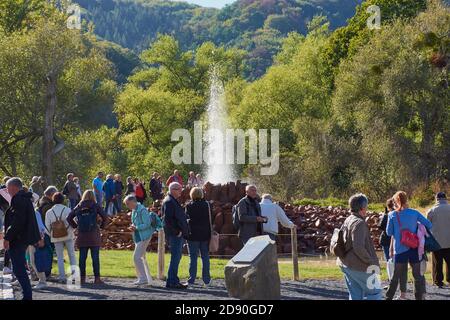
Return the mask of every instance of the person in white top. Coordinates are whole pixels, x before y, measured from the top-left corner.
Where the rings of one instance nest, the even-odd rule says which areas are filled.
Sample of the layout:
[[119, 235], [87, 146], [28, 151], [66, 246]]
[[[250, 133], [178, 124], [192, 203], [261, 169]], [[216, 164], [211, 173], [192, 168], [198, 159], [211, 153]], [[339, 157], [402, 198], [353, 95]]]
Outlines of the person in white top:
[[[58, 192], [53, 195], [52, 199], [54, 206], [46, 212], [45, 219], [46, 232], [51, 238], [51, 242], [54, 243], [57, 255], [59, 277], [58, 282], [62, 283], [66, 283], [66, 278], [64, 264], [64, 246], [66, 247], [68, 254], [72, 272], [74, 272], [77, 265], [74, 247], [74, 231], [67, 221], [67, 218], [71, 212], [70, 208], [64, 205], [65, 198], [63, 194]], [[55, 223], [60, 219], [64, 224], [67, 232], [65, 236], [61, 237], [55, 237]]]
[[201, 176], [201, 174], [197, 174], [196, 177], [197, 183], [197, 187], [202, 188], [203, 188], [204, 182]]
[[261, 209], [261, 215], [268, 218], [268, 222], [263, 225], [263, 230], [264, 234], [269, 236], [272, 240], [276, 241], [276, 238], [278, 234], [278, 223], [281, 223], [284, 227], [292, 229], [295, 225], [286, 215], [284, 211], [278, 204], [274, 203], [270, 194], [264, 194], [260, 203]]

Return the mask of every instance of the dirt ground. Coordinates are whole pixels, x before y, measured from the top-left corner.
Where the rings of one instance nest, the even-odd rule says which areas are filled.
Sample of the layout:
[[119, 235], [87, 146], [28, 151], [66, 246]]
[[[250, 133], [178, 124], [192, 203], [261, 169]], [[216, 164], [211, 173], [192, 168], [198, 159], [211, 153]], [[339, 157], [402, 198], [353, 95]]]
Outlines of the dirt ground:
[[[133, 284], [134, 279], [114, 278], [104, 278], [105, 285], [99, 286], [88, 283], [79, 290], [69, 290], [64, 284], [49, 283], [49, 287], [39, 291], [33, 290], [33, 298], [37, 300], [230, 300], [225, 287], [224, 280], [215, 280], [211, 286], [206, 288], [199, 284], [191, 287], [183, 291], [166, 289], [163, 281], [155, 281], [153, 286], [142, 286], [138, 287]], [[344, 281], [328, 280], [304, 280], [299, 282], [287, 281], [283, 281], [281, 290], [282, 300], [346, 300], [348, 297]], [[427, 286], [427, 300], [450, 300], [450, 287], [440, 289], [431, 286]], [[408, 284], [408, 299], [414, 299], [412, 283]], [[17, 300], [21, 298], [20, 288], [16, 286], [14, 291]], [[94, 282], [89, 277], [88, 282]]]

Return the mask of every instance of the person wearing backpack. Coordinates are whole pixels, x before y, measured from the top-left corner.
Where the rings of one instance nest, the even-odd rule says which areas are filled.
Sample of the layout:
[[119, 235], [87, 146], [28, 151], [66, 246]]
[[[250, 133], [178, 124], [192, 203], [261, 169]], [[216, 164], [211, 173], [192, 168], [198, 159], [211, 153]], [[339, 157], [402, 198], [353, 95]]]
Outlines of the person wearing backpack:
[[69, 260], [73, 272], [76, 262], [74, 244], [74, 236], [73, 229], [68, 223], [67, 219], [71, 211], [71, 209], [64, 205], [64, 195], [58, 192], [53, 195], [52, 201], [54, 205], [51, 209], [47, 211], [45, 221], [46, 233], [50, 236], [52, 244], [54, 243], [57, 256], [59, 277], [58, 278], [58, 283], [66, 283], [66, 279], [64, 261], [64, 246], [67, 249]]
[[349, 198], [349, 206], [352, 214], [345, 220], [340, 230], [342, 232], [337, 242], [332, 238], [331, 250], [337, 257], [337, 265], [342, 269], [349, 294], [349, 300], [382, 300], [382, 294], [381, 284], [379, 278], [379, 261], [370, 235], [370, 231], [368, 225], [365, 220], [367, 214], [368, 200], [364, 194], [356, 194]]
[[134, 196], [130, 195], [124, 199], [124, 204], [132, 211], [131, 218], [132, 225], [128, 228], [133, 234], [133, 240], [135, 244], [135, 248], [133, 258], [136, 270], [137, 280], [133, 283], [136, 285], [152, 285], [152, 278], [150, 273], [146, 256], [146, 252], [147, 248], [150, 243], [153, 233], [162, 229], [162, 220], [153, 212], [149, 212], [142, 204], [138, 203]]
[[[93, 271], [95, 279], [93, 284], [103, 284], [100, 277], [100, 263], [99, 252], [101, 245], [101, 239], [100, 228], [104, 228], [108, 220], [107, 216], [102, 209], [101, 205], [97, 204], [95, 195], [93, 190], [86, 190], [83, 194], [81, 201], [69, 215], [67, 219], [68, 223], [75, 229], [77, 229], [78, 235], [76, 239], [76, 245], [79, 249], [79, 266], [80, 270], [81, 284], [86, 284], [86, 261], [89, 250], [90, 251], [93, 265]], [[101, 224], [99, 227], [96, 220], [99, 215], [101, 218]]]
[[267, 223], [267, 217], [263, 217], [261, 214], [261, 207], [259, 203], [257, 194], [257, 190], [256, 186], [252, 185], [248, 185], [246, 188], [246, 196], [239, 201], [237, 205], [233, 209], [233, 222], [234, 226], [238, 229], [238, 235], [244, 245], [247, 243], [250, 238], [258, 236], [263, 234], [263, 223]]
[[[418, 227], [418, 223], [420, 223], [430, 230], [432, 226], [431, 222], [424, 217], [419, 211], [409, 208], [408, 204], [407, 195], [404, 191], [398, 191], [393, 197], [395, 209], [389, 216], [386, 231], [388, 236], [394, 237], [394, 274], [389, 286], [386, 296], [386, 300], [392, 300], [397, 289], [399, 280], [407, 274], [408, 270], [408, 262], [411, 266], [414, 279], [414, 290], [416, 300], [423, 300], [426, 292], [426, 282], [420, 266], [423, 258], [418, 255], [419, 240], [417, 235]], [[399, 299], [406, 299], [402, 295]]]
[[4, 249], [7, 250], [13, 266], [13, 272], [21, 286], [23, 293], [23, 300], [32, 300], [32, 292], [30, 280], [27, 273], [25, 256], [28, 246], [37, 244], [41, 239], [41, 235], [38, 227], [32, 202], [32, 192], [24, 192], [22, 179], [15, 177], [8, 180], [6, 184], [8, 192], [11, 197], [11, 202], [9, 207], [5, 213], [4, 230], [5, 228], [4, 241]]

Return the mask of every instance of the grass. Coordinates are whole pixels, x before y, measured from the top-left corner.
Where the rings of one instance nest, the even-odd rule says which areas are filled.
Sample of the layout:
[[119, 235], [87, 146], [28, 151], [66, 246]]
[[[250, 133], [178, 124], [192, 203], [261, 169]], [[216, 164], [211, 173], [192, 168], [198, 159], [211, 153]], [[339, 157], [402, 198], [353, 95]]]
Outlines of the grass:
[[[100, 253], [101, 275], [105, 277], [111, 277], [130, 278], [135, 277], [135, 271], [132, 256], [134, 252], [128, 251], [101, 250]], [[342, 273], [333, 258], [310, 258], [300, 257], [299, 262], [299, 267], [300, 279], [304, 280], [309, 279], [318, 279], [341, 280], [343, 279]], [[212, 258], [210, 262], [211, 266], [210, 272], [213, 279], [223, 279], [225, 266], [229, 260], [223, 259]], [[285, 280], [291, 279], [293, 275], [293, 269], [291, 259], [279, 259], [279, 269], [280, 277]], [[182, 279], [188, 279], [189, 260], [189, 256], [183, 256], [179, 268], [179, 277]], [[152, 276], [156, 278], [157, 272], [157, 253], [148, 253], [147, 258]], [[92, 266], [90, 257], [88, 257], [87, 266], [87, 274], [92, 276]], [[431, 283], [431, 261], [428, 265], [426, 276], [427, 281]], [[381, 261], [382, 277], [383, 280], [387, 280], [385, 267], [385, 263]], [[170, 254], [165, 254], [165, 274], [170, 260]], [[198, 275], [201, 275], [201, 262], [199, 258], [198, 265]], [[57, 267], [55, 263], [53, 273], [57, 272]], [[410, 274], [408, 279], [412, 279], [412, 274]]]

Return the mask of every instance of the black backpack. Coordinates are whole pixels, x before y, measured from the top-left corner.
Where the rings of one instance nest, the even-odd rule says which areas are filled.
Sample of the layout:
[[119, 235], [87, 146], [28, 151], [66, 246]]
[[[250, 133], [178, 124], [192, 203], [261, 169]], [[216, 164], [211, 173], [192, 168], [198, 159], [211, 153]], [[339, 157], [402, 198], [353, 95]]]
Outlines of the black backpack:
[[77, 223], [79, 232], [89, 232], [93, 231], [98, 228], [97, 223], [97, 212], [95, 206], [91, 206], [93, 207], [85, 207], [80, 209], [77, 214]]
[[[239, 217], [238, 210], [237, 206], [239, 205], [237, 204], [232, 207], [232, 214], [233, 226], [237, 232], [238, 231], [239, 231], [241, 224]], [[247, 202], [245, 202], [247, 207], [247, 211], [249, 210], [249, 206]]]

